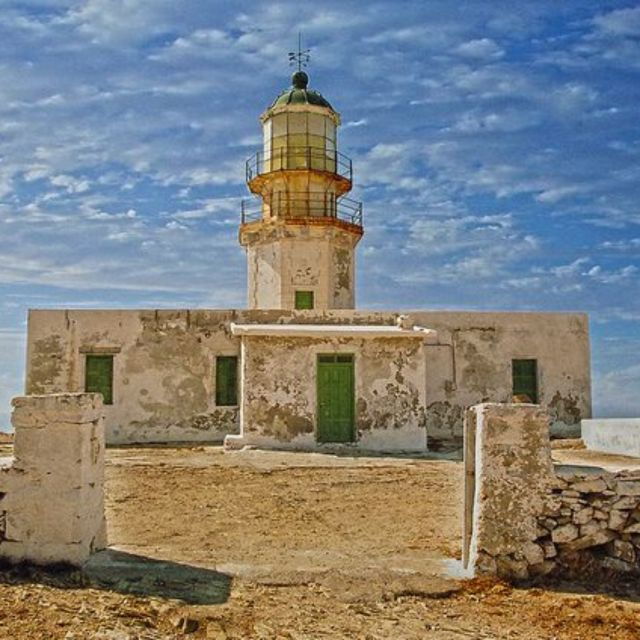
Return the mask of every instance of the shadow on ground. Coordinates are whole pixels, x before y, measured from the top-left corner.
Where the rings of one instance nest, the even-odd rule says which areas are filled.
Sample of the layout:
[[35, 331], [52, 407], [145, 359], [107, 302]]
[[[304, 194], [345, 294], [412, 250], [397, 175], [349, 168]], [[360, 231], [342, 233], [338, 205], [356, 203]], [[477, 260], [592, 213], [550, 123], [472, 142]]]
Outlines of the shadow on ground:
[[216, 571], [173, 562], [168, 562], [114, 550], [106, 550], [93, 555], [82, 570], [69, 565], [61, 564], [42, 567], [26, 563], [16, 565], [0, 562], [0, 584], [21, 585], [39, 584], [61, 589], [75, 589], [92, 588], [124, 594], [178, 600], [188, 604], [208, 605], [225, 603], [231, 594], [232, 576]]
[[227, 601], [230, 595], [232, 580], [231, 576], [214, 570], [160, 560], [109, 549], [93, 555], [84, 567], [83, 574], [89, 586], [129, 594], [179, 600], [188, 604], [221, 604]]

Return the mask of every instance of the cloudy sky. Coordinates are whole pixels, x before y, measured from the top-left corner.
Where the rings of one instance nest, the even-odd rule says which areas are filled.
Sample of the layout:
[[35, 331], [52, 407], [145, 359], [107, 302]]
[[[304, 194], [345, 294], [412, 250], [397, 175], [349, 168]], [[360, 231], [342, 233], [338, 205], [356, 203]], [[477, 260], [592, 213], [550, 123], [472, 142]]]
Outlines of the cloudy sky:
[[311, 50], [310, 81], [342, 113], [341, 150], [353, 158], [356, 184], [353, 196], [364, 201], [366, 232], [358, 253], [358, 306], [365, 308], [584, 310], [591, 316], [595, 414], [613, 416], [640, 415], [640, 4], [623, 1], [537, 0], [533, 2], [423, 0], [284, 2], [189, 0], [3, 0], [0, 9], [0, 425], [6, 424], [10, 397], [22, 391], [26, 310], [31, 307], [232, 307], [245, 305], [245, 263], [237, 238], [240, 201], [245, 196], [244, 161], [260, 144], [258, 115], [290, 81], [286, 53], [295, 46], [299, 29]]

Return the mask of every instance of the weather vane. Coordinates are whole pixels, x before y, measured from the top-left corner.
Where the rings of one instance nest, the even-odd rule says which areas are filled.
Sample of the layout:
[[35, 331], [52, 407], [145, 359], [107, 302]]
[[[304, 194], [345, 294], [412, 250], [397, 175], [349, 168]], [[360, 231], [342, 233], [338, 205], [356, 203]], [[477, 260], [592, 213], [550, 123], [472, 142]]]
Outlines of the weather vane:
[[310, 59], [310, 49], [302, 50], [302, 43], [301, 34], [299, 31], [298, 38], [298, 52], [288, 52], [289, 65], [293, 65], [297, 64], [298, 68], [298, 71], [301, 71], [303, 67], [306, 67]]

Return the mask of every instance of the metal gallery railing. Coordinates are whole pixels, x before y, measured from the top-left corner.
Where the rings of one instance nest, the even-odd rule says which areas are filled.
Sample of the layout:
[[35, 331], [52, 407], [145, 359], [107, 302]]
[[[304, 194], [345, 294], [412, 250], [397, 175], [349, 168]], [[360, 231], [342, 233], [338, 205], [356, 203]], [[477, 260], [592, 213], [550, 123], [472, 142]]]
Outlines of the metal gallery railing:
[[339, 152], [321, 147], [305, 146], [283, 146], [272, 149], [270, 152], [258, 151], [246, 161], [246, 179], [248, 183], [257, 176], [276, 171], [295, 170], [315, 170], [333, 173], [352, 182], [352, 160]]
[[363, 220], [362, 203], [347, 197], [338, 198], [332, 193], [309, 193], [275, 192], [266, 196], [263, 202], [260, 198], [245, 199], [241, 203], [241, 218], [242, 224], [270, 218], [292, 219], [309, 218], [333, 218], [361, 227]]

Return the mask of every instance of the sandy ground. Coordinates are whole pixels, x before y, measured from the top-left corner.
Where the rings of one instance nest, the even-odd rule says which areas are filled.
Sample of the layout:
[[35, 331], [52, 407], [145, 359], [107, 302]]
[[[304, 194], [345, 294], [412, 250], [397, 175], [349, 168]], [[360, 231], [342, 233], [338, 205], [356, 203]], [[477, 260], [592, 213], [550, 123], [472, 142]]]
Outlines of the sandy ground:
[[[111, 551], [95, 557], [86, 573], [6, 570], [0, 574], [0, 639], [32, 640], [41, 638], [122, 640], [167, 638], [408, 639], [421, 638], [640, 639], [640, 603], [628, 589], [598, 595], [568, 591], [561, 585], [544, 588], [513, 589], [499, 582], [454, 579], [460, 543], [462, 465], [456, 461], [403, 458], [373, 458], [249, 451], [224, 454], [219, 447], [111, 449], [107, 458], [107, 505]], [[583, 459], [590, 451], [554, 451], [554, 459], [565, 464], [595, 464], [604, 458]]]

